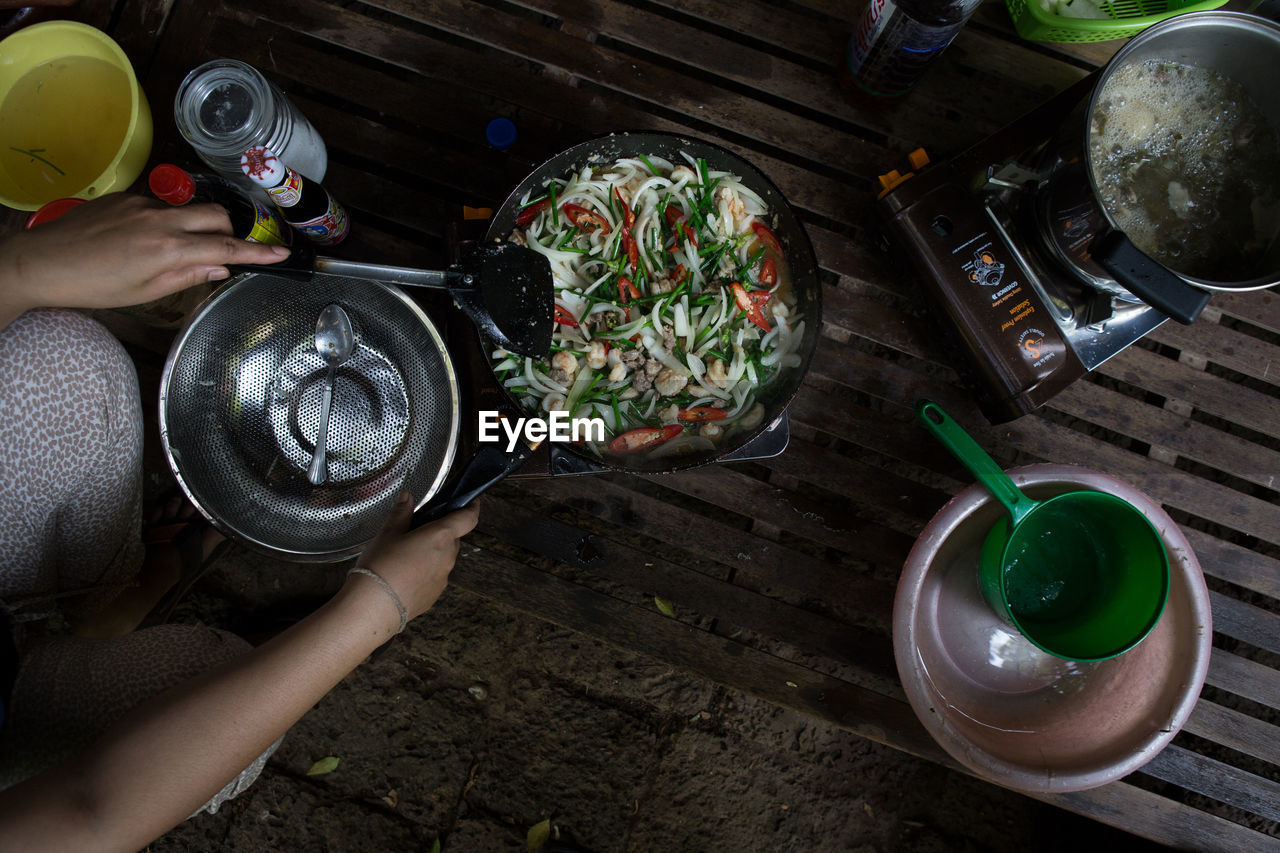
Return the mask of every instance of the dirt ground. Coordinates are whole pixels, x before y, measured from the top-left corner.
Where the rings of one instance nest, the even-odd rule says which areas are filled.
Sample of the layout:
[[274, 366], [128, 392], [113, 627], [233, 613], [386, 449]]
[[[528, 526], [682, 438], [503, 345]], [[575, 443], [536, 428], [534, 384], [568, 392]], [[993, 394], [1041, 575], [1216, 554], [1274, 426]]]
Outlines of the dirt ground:
[[[549, 819], [556, 837], [584, 851], [726, 851], [1059, 851], [1095, 844], [1144, 849], [1135, 838], [691, 676], [454, 587], [432, 610], [372, 656], [296, 725], [254, 786], [218, 812], [188, 821], [151, 845], [151, 851], [432, 851], [525, 851], [530, 827]], [[206, 622], [259, 641], [303, 614], [338, 585], [347, 566], [309, 567], [276, 562], [233, 547], [175, 612], [174, 621]], [[466, 545], [455, 578], [488, 552]], [[336, 756], [338, 767], [325, 775], [306, 775], [316, 760]]]

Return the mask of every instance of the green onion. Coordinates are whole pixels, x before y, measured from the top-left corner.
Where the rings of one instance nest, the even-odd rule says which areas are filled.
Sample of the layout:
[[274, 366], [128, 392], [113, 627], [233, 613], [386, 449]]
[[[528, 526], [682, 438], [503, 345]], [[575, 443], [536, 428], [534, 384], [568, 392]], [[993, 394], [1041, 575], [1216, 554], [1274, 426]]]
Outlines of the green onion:
[[762, 246], [748, 258], [744, 265], [740, 266], [736, 272], [735, 278], [741, 281], [746, 275], [747, 271], [754, 267], [766, 250]]

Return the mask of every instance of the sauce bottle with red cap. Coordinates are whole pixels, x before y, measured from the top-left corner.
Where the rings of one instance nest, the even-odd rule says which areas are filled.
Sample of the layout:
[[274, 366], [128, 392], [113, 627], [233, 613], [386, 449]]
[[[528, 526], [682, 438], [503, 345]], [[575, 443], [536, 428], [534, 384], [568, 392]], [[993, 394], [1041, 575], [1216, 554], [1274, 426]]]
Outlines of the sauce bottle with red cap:
[[217, 203], [226, 209], [232, 224], [233, 232], [237, 237], [253, 242], [289, 246], [292, 242], [292, 230], [277, 212], [251, 199], [240, 189], [221, 177], [206, 174], [190, 173], [174, 164], [160, 164], [153, 169], [148, 178], [149, 187], [156, 197], [174, 206], [179, 206], [189, 203]]

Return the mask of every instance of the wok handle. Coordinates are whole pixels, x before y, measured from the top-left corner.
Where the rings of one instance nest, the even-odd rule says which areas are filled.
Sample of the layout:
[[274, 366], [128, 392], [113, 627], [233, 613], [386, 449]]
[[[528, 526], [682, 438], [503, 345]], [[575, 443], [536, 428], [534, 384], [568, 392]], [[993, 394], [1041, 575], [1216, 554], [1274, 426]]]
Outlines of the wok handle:
[[1140, 251], [1122, 231], [1110, 230], [1096, 238], [1090, 248], [1091, 255], [1125, 288], [1148, 304], [1180, 323], [1191, 324], [1199, 315], [1209, 301], [1210, 293], [1188, 283]]
[[496, 444], [481, 445], [453, 486], [451, 494], [439, 496], [414, 514], [410, 527], [416, 528], [466, 506], [482, 493], [503, 479], [527, 460], [532, 454], [532, 450], [522, 443], [516, 449], [509, 453]]
[[256, 272], [277, 275], [298, 280], [307, 280], [316, 272], [352, 278], [434, 289], [454, 289], [460, 286], [467, 289], [474, 282], [456, 271], [437, 271], [336, 259], [317, 255], [312, 243], [300, 235], [296, 235], [290, 255], [278, 264], [259, 265], [251, 264], [233, 264], [228, 266], [232, 272]]
[[289, 256], [275, 264], [227, 264], [228, 269], [234, 274], [252, 272], [270, 274], [300, 281], [308, 281], [314, 273], [316, 258], [316, 252], [311, 242], [296, 231]]
[[392, 283], [403, 286], [411, 286], [438, 289], [446, 289], [451, 287], [454, 279], [460, 277], [456, 272], [426, 270], [371, 263], [349, 261], [323, 257], [315, 257], [314, 271], [335, 275]]

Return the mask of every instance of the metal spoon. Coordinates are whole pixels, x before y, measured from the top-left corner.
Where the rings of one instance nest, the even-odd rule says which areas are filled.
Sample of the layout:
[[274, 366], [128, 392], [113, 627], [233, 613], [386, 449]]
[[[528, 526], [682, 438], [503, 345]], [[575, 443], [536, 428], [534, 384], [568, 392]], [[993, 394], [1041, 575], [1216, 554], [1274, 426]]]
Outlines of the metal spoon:
[[315, 337], [315, 345], [319, 354], [328, 366], [322, 397], [320, 419], [314, 454], [307, 473], [309, 481], [314, 485], [321, 485], [327, 478], [326, 453], [328, 427], [337, 367], [351, 356], [354, 348], [354, 337], [350, 319], [344, 310], [337, 304], [330, 304], [323, 309], [317, 322]]

